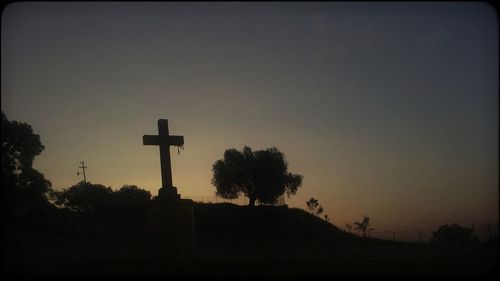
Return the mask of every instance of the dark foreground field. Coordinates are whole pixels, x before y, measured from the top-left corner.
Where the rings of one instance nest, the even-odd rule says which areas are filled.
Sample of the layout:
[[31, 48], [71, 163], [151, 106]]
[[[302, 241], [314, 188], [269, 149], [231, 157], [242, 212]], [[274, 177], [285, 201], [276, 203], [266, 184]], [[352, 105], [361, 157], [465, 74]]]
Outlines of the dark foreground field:
[[446, 247], [370, 239], [365, 239], [343, 232], [333, 225], [302, 210], [283, 207], [244, 207], [228, 204], [194, 204], [196, 246], [192, 252], [186, 251], [183, 256], [156, 256], [144, 234], [144, 226], [140, 219], [121, 222], [86, 217], [58, 211], [48, 216], [38, 213], [38, 220], [30, 220], [19, 226], [15, 237], [3, 237], [3, 275], [10, 278], [42, 276], [56, 278], [65, 278], [96, 276], [109, 276], [121, 278], [140, 277], [235, 278], [239, 279], [254, 278], [304, 279], [317, 278], [339, 279], [350, 278], [377, 278], [398, 277], [485, 280], [498, 277], [498, 241], [460, 247]]

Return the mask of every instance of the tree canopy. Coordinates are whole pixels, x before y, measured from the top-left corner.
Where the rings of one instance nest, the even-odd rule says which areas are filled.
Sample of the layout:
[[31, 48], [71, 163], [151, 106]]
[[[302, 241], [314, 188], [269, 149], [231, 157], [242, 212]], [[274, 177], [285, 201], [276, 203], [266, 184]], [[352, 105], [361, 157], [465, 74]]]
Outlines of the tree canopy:
[[364, 215], [363, 218], [364, 219], [360, 222], [354, 222], [354, 228], [363, 234], [363, 237], [366, 237], [366, 233], [375, 230], [371, 227], [370, 226], [370, 218], [366, 215]]
[[[311, 213], [318, 216], [319, 215], [324, 211], [322, 206], [320, 205], [318, 200], [314, 198], [310, 198], [306, 203], [307, 207]], [[325, 218], [326, 220], [326, 217]]]
[[457, 224], [453, 223], [452, 225], [447, 225], [449, 224], [442, 225], [435, 231], [432, 234], [431, 242], [437, 244], [443, 245], [452, 246], [467, 244], [477, 241], [478, 239], [470, 228], [463, 227]]
[[110, 187], [106, 187], [100, 184], [94, 184], [82, 181], [66, 189], [59, 191], [53, 191], [52, 196], [55, 200], [56, 205], [68, 208], [74, 211], [88, 212], [91, 211], [100, 211], [104, 209], [108, 206], [111, 199], [111, 194], [113, 191]]
[[213, 172], [212, 183], [216, 188], [216, 195], [227, 199], [233, 199], [241, 195], [249, 197], [249, 205], [252, 206], [258, 201], [263, 204], [275, 204], [278, 198], [285, 193], [289, 196], [295, 194], [302, 183], [303, 176], [298, 174], [293, 174], [288, 172], [288, 164], [283, 153], [274, 147], [264, 150], [252, 151], [250, 147], [245, 146], [243, 150], [229, 149], [225, 151], [223, 159], [217, 160], [213, 165]]
[[67, 208], [73, 211], [82, 212], [94, 212], [101, 213], [105, 212], [109, 213], [137, 212], [146, 208], [150, 202], [151, 196], [150, 192], [139, 188], [134, 185], [125, 185], [115, 192], [109, 187], [99, 184], [94, 184], [82, 181], [68, 188], [58, 191], [53, 191], [51, 195], [56, 205]]
[[34, 158], [42, 152], [44, 148], [40, 140], [40, 136], [33, 133], [32, 127], [28, 124], [15, 121], [9, 121], [3, 111], [1, 113], [1, 137], [2, 145], [1, 170], [3, 193], [3, 198], [9, 198], [9, 205], [13, 201], [18, 203], [35, 200], [45, 200], [45, 193], [51, 188], [51, 183], [44, 178], [43, 174], [32, 168]]

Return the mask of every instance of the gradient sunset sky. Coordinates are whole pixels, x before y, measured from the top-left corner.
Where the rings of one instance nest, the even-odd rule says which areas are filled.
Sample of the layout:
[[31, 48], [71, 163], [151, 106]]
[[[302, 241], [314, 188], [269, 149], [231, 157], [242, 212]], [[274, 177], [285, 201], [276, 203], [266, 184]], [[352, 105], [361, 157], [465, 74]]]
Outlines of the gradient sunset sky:
[[169, 119], [170, 133], [184, 136], [185, 148], [180, 154], [172, 147], [173, 182], [182, 196], [214, 196], [215, 188], [210, 184], [212, 164], [229, 148], [242, 149], [245, 144], [256, 150], [275, 146], [286, 155], [290, 171], [304, 176], [303, 185], [295, 196], [286, 200], [290, 207], [306, 208], [305, 200], [316, 197], [334, 224], [341, 227], [368, 214], [375, 229], [412, 229], [455, 222], [467, 225], [498, 221], [499, 160], [498, 141], [498, 19], [494, 8], [484, 3], [448, 2], [407, 3], [403, 2], [231, 3], [107, 2], [19, 2], [7, 6], [2, 14], [1, 63], [1, 106], [8, 119], [30, 123], [46, 148], [33, 164], [57, 189], [66, 188], [83, 179], [75, 173], [80, 161], [86, 161], [88, 180], [118, 189], [125, 184], [134, 184], [156, 195], [161, 183], [158, 147], [142, 146], [142, 134], [157, 134], [157, 118]]

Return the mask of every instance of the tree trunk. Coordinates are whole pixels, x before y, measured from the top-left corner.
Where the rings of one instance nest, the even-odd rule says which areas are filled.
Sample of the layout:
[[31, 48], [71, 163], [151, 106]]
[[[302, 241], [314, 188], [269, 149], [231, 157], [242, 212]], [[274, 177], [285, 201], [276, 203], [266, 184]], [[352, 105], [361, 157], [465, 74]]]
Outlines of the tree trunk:
[[254, 197], [249, 197], [249, 205], [247, 206], [255, 206], [256, 198]]

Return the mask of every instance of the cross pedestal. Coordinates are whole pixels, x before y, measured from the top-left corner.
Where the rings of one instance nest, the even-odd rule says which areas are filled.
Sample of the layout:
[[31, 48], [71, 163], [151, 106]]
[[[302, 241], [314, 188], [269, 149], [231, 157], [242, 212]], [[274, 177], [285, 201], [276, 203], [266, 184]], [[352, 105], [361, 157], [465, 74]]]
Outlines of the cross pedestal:
[[187, 258], [191, 257], [194, 252], [195, 242], [194, 223], [193, 204], [192, 200], [181, 199], [167, 205], [163, 204], [158, 204], [148, 209], [145, 214], [147, 230], [147, 239], [150, 250], [156, 258], [165, 259]]

